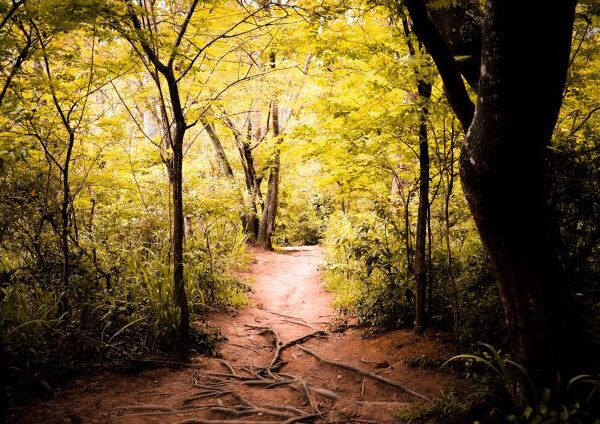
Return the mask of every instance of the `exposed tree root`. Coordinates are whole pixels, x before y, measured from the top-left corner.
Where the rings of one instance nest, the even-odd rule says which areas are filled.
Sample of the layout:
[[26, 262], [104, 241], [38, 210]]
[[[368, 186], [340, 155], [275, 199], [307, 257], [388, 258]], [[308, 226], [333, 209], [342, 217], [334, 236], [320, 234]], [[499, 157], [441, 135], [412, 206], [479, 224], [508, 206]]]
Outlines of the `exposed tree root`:
[[242, 348], [253, 351], [254, 352], [258, 354], [259, 352], [258, 350], [252, 347], [240, 344], [233, 343], [229, 342], [228, 345], [237, 347]]
[[277, 368], [281, 368], [281, 355], [283, 351], [291, 347], [304, 342], [312, 338], [319, 337], [323, 337], [327, 336], [328, 332], [322, 330], [318, 330], [289, 341], [284, 344], [282, 342], [279, 333], [271, 327], [261, 326], [257, 326], [250, 324], [245, 324], [246, 327], [259, 330], [263, 333], [269, 333], [273, 335], [275, 344], [275, 351], [272, 359], [270, 363], [266, 368], [269, 371]]
[[[174, 424], [247, 424], [250, 422], [246, 420], [216, 420], [196, 418], [183, 419], [185, 420], [176, 421]], [[251, 424], [282, 424], [282, 421], [252, 421]]]
[[121, 410], [154, 410], [166, 412], [171, 412], [175, 409], [163, 405], [147, 404], [141, 404], [139, 405], [135, 405], [121, 406], [116, 409]]
[[344, 363], [327, 359], [308, 349], [303, 346], [299, 346], [300, 349], [324, 363], [341, 368], [353, 371], [358, 374], [375, 380], [393, 387], [397, 388], [422, 399], [429, 400], [428, 397], [412, 390], [399, 383], [368, 371], [363, 370], [357, 367]]
[[306, 323], [308, 323], [302, 318], [284, 314], [273, 311], [263, 308], [259, 308], [259, 309], [274, 315], [299, 321]]
[[307, 323], [290, 320], [285, 319], [280, 322], [284, 322], [301, 326], [309, 328], [314, 331], [314, 327], [310, 325]]
[[233, 408], [227, 407], [213, 407], [209, 409], [212, 412], [216, 412], [231, 415], [235, 417], [244, 417], [254, 415], [268, 415], [276, 417], [285, 418], [292, 418], [297, 416], [296, 414], [292, 415], [293, 414], [258, 407], [250, 409], [237, 410]]

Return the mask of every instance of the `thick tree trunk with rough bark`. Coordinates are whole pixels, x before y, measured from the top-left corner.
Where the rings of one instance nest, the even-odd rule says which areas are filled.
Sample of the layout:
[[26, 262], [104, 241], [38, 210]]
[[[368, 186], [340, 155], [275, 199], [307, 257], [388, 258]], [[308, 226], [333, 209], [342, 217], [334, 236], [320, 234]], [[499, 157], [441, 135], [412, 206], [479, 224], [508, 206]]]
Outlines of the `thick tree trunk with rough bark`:
[[[476, 112], [461, 153], [460, 164], [463, 189], [482, 239], [490, 255], [496, 276], [499, 282], [515, 356], [541, 384], [552, 387], [557, 383], [557, 371], [567, 371], [569, 350], [577, 349], [571, 337], [577, 329], [568, 327], [572, 317], [571, 297], [559, 254], [559, 236], [555, 218], [550, 206], [545, 178], [547, 150], [561, 104], [569, 57], [575, 2], [567, 0], [555, 1], [532, 1], [518, 4], [502, 1], [488, 2], [483, 33], [482, 67]], [[543, 10], [544, 19], [539, 18]]]
[[480, 71], [481, 51], [481, 31], [484, 19], [484, 14], [479, 0], [455, 0], [449, 5], [441, 7], [432, 5], [433, 1], [428, 0], [428, 9], [434, 23], [447, 43], [450, 50], [455, 59], [460, 72], [472, 88], [477, 89]]
[[545, 182], [547, 150], [560, 108], [568, 65], [576, 1], [572, 0], [520, 2], [493, 0], [487, 2], [482, 37], [481, 67], [476, 111], [469, 98], [447, 43], [433, 24], [422, 0], [404, 0], [413, 21], [417, 35], [432, 55], [444, 82], [449, 101], [467, 134], [460, 158], [461, 178], [464, 192], [483, 242], [489, 254], [502, 297], [515, 358], [525, 366], [539, 387], [555, 387], [566, 380], [577, 365], [573, 358], [577, 354], [579, 338], [568, 281], [561, 263], [559, 234]]

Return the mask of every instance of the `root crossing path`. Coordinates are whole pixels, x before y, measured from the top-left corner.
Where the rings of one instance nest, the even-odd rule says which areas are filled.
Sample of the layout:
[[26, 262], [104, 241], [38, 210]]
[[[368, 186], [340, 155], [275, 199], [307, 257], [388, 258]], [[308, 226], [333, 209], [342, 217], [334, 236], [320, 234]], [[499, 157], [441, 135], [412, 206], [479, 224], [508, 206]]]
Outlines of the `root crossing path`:
[[207, 424], [266, 423], [398, 423], [398, 413], [418, 402], [425, 402], [443, 390], [449, 390], [458, 382], [453, 376], [433, 367], [421, 366], [427, 363], [438, 363], [452, 353], [451, 348], [434, 335], [428, 338], [415, 338], [409, 330], [389, 332], [368, 338], [363, 337], [365, 329], [354, 328], [338, 317], [331, 306], [332, 296], [323, 289], [319, 267], [323, 259], [320, 247], [285, 248], [281, 253], [254, 250], [250, 271], [243, 275], [252, 282], [251, 304], [234, 315], [218, 314], [210, 317], [211, 324], [218, 326], [228, 339], [222, 348], [222, 358], [194, 357], [188, 367], [150, 369], [133, 375], [110, 374], [79, 379], [51, 399], [16, 411], [13, 417], [21, 422], [69, 423], [110, 422], [126, 424], [149, 423]]

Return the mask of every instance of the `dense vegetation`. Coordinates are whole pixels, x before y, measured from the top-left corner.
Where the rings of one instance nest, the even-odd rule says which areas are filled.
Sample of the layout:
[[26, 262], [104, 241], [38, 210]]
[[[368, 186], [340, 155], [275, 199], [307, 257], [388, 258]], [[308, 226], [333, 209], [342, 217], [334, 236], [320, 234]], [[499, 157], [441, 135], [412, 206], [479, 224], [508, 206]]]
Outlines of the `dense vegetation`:
[[[600, 8], [593, 0], [554, 6], [507, 6], [491, 0], [484, 10], [479, 1], [371, 1], [291, 2], [199, 1], [0, 0], [0, 345], [3, 368], [0, 380], [16, 396], [27, 388], [42, 391], [61, 374], [106, 362], [139, 359], [152, 352], [174, 352], [184, 359], [191, 350], [212, 353], [220, 336], [210, 327], [192, 323], [209, 310], [244, 304], [248, 287], [234, 275], [245, 266], [247, 243], [263, 246], [322, 244], [325, 250], [324, 276], [338, 309], [377, 329], [412, 327], [421, 334], [431, 328], [453, 333], [457, 352], [480, 352], [466, 358], [471, 375], [481, 375], [480, 363], [494, 366], [484, 379], [518, 421], [533, 422], [559, 414], [563, 422], [586, 422], [593, 417], [599, 382], [590, 376], [600, 373], [600, 206]], [[524, 389], [524, 377], [503, 370], [513, 362], [497, 350], [510, 351], [531, 377], [533, 389]], [[508, 30], [502, 18], [510, 14], [521, 16]], [[552, 14], [552, 21], [540, 20], [541, 8]]]

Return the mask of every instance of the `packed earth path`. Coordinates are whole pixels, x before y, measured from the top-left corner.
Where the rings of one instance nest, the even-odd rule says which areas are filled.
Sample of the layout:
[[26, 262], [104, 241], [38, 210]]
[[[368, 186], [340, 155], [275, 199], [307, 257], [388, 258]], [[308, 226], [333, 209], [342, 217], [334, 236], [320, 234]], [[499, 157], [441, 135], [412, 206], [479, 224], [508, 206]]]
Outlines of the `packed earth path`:
[[417, 338], [410, 330], [398, 330], [364, 337], [365, 331], [338, 317], [331, 306], [332, 296], [323, 289], [319, 267], [322, 262], [322, 250], [318, 247], [283, 248], [279, 253], [252, 249], [253, 258], [248, 272], [240, 276], [251, 281], [250, 305], [234, 314], [216, 313], [206, 319], [219, 327], [228, 340], [223, 345], [219, 359], [195, 355], [186, 366], [161, 367], [132, 374], [107, 373], [75, 379], [63, 389], [55, 391], [53, 398], [13, 410], [8, 420], [20, 423], [112, 423], [126, 424], [151, 423], [294, 423], [398, 423], [401, 411], [463, 385], [450, 370], [439, 369], [439, 364], [453, 354], [452, 348], [439, 333]]

